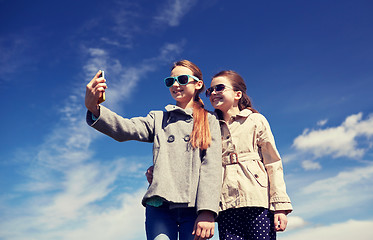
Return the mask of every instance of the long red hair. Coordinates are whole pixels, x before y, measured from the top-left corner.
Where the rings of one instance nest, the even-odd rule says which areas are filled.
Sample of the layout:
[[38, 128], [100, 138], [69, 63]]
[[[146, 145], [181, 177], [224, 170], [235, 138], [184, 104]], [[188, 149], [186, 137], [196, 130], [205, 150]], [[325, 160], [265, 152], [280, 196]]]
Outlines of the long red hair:
[[208, 113], [206, 109], [205, 111], [203, 100], [198, 96], [204, 91], [205, 85], [203, 79], [202, 72], [195, 64], [188, 60], [182, 60], [174, 63], [171, 70], [173, 70], [176, 66], [180, 66], [185, 67], [189, 69], [193, 72], [193, 76], [197, 77], [199, 79], [203, 82], [203, 87], [196, 92], [194, 97], [193, 112], [193, 129], [191, 134], [190, 141], [191, 145], [195, 148], [199, 148], [203, 150], [207, 149], [210, 145], [211, 141], [211, 135], [210, 131], [208, 117]]

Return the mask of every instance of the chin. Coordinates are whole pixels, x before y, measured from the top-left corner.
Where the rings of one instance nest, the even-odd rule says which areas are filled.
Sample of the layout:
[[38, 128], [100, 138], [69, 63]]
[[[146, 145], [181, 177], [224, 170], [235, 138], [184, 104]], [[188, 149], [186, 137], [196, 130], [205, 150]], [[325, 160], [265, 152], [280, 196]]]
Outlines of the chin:
[[219, 106], [220, 108], [222, 104], [220, 102], [216, 102], [211, 104], [215, 109], [219, 109]]

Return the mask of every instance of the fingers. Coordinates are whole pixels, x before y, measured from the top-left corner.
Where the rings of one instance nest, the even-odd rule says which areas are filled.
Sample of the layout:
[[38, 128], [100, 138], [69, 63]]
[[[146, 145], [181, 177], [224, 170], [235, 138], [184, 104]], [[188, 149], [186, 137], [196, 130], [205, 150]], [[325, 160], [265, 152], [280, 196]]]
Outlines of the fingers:
[[200, 237], [203, 239], [208, 239], [212, 237], [211, 233], [211, 229], [205, 229], [207, 230], [203, 230], [201, 233]]
[[214, 234], [214, 229], [215, 225], [213, 215], [210, 216], [210, 213], [207, 213], [208, 215], [205, 213], [200, 213], [196, 220], [192, 234], [195, 235], [194, 240], [201, 240], [210, 239]]
[[[195, 222], [194, 227], [192, 233], [192, 235], [196, 235], [196, 232], [197, 222]], [[196, 237], [198, 236], [195, 236], [194, 240], [196, 240]]]
[[100, 77], [101, 73], [101, 70], [96, 73], [96, 74], [91, 81], [87, 84], [86, 89], [85, 104], [88, 110], [92, 112], [93, 113], [97, 114], [98, 104], [100, 96], [102, 96], [103, 92], [105, 92], [105, 89], [107, 89], [106, 80], [102, 77]]
[[197, 230], [194, 238], [194, 240], [204, 240], [209, 239], [213, 237], [213, 233], [212, 235], [210, 230], [201, 230], [200, 235], [197, 234], [198, 231]]
[[194, 228], [192, 234], [195, 235], [194, 240], [198, 240], [202, 239], [200, 237], [201, 233], [201, 229], [199, 225], [199, 223], [197, 220], [194, 225]]
[[92, 80], [87, 84], [87, 88], [90, 89], [95, 89], [99, 91], [103, 91], [107, 88], [106, 81], [103, 77], [100, 77], [101, 73], [101, 71], [102, 70], [98, 71]]
[[279, 224], [280, 226], [279, 220], [277, 216], [278, 215], [275, 215], [274, 220], [274, 226], [276, 231], [278, 231], [278, 230]]
[[280, 232], [285, 230], [287, 226], [287, 218], [285, 214], [279, 213], [281, 214], [275, 214], [274, 222], [275, 228], [275, 230]]
[[103, 71], [99, 70], [92, 79], [87, 85], [87, 87], [93, 88], [95, 87], [97, 83], [104, 82], [105, 82], [105, 80], [102, 76], [101, 78], [100, 76], [102, 72]]
[[287, 226], [287, 219], [285, 218], [286, 219], [281, 219], [280, 227], [279, 231], [285, 231], [285, 230]]

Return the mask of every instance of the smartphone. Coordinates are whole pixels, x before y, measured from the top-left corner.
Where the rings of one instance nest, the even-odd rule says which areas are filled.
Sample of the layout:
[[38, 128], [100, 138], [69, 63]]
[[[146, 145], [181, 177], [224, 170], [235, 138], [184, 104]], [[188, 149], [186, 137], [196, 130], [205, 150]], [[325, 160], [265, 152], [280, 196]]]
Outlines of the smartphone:
[[[105, 101], [106, 99], [105, 92], [102, 92], [102, 95], [100, 97], [98, 102], [99, 104]], [[98, 76], [101, 77], [105, 78], [104, 71], [101, 70], [101, 74]]]

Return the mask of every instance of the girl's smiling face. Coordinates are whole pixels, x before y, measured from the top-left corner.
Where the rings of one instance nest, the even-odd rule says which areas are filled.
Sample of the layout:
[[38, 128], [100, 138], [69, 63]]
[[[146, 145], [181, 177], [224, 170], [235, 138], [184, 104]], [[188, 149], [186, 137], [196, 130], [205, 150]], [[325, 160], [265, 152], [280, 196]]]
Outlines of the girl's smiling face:
[[227, 86], [222, 92], [216, 93], [216, 91], [211, 92], [210, 101], [211, 103], [214, 108], [220, 110], [224, 113], [235, 107], [237, 107], [237, 104], [238, 100], [236, 91], [233, 90], [233, 87], [230, 82], [226, 77], [220, 76], [221, 77], [216, 77], [212, 79], [211, 84], [212, 87], [221, 84]]
[[[172, 97], [176, 100], [176, 105], [182, 108], [191, 108], [193, 105], [193, 99], [198, 89], [202, 88], [203, 84], [202, 80], [198, 82], [191, 78], [190, 77], [188, 84], [184, 85], [180, 85], [176, 80], [174, 83], [169, 89]], [[182, 75], [189, 75], [193, 76], [193, 73], [189, 68], [181, 66], [176, 66], [171, 72], [171, 77], [174, 77]]]

